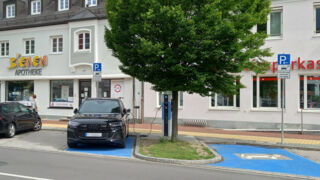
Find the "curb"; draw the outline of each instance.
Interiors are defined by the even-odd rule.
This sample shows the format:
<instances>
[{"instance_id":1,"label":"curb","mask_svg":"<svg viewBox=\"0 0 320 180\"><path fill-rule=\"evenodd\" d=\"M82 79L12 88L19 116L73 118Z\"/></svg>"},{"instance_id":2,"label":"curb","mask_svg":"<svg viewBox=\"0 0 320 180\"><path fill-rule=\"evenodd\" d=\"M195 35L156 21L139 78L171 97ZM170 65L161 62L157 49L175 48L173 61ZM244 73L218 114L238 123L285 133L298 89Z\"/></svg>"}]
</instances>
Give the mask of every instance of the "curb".
<instances>
[{"instance_id":1,"label":"curb","mask_svg":"<svg viewBox=\"0 0 320 180\"><path fill-rule=\"evenodd\" d=\"M244 145L250 145L267 147L280 148L296 149L305 150L320 151L320 146L311 145L307 144L288 144L272 143L268 142L250 141L242 140L238 139L238 140L223 138L211 138L214 140L201 140L204 141L208 144L225 144ZM195 137L198 139L203 139L200 137Z\"/></svg>"},{"instance_id":2,"label":"curb","mask_svg":"<svg viewBox=\"0 0 320 180\"><path fill-rule=\"evenodd\" d=\"M141 136L137 136L136 138L136 142L135 146L134 155L136 158L148 161L158 162L165 163L176 164L180 164L184 165L187 164L196 165L207 164L211 164L216 163L222 161L222 156L215 151L213 150L204 143L200 141L200 143L209 149L215 156L215 157L211 159L201 160L183 160L173 159L161 158L146 156L139 153L140 137Z\"/></svg>"},{"instance_id":3,"label":"curb","mask_svg":"<svg viewBox=\"0 0 320 180\"><path fill-rule=\"evenodd\" d=\"M46 130L57 131L67 131L67 128L55 127L51 127L43 125L42 126L42 130Z\"/></svg>"}]
</instances>

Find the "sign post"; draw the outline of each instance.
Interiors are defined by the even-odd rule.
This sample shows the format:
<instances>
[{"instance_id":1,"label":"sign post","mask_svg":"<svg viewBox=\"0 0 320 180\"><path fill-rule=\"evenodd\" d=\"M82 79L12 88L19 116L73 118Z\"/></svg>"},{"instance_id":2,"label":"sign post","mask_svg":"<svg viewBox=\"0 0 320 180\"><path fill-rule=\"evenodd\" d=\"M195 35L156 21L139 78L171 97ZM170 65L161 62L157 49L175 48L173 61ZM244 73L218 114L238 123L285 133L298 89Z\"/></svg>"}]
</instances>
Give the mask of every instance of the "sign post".
<instances>
[{"instance_id":1,"label":"sign post","mask_svg":"<svg viewBox=\"0 0 320 180\"><path fill-rule=\"evenodd\" d=\"M102 79L101 75L102 65L101 63L93 63L93 81L97 82L96 83L96 97L99 97L98 91L99 89L99 81L100 83Z\"/></svg>"},{"instance_id":2,"label":"sign post","mask_svg":"<svg viewBox=\"0 0 320 180\"><path fill-rule=\"evenodd\" d=\"M282 110L281 117L281 144L283 144L284 140L284 115L285 97L285 79L290 79L290 69L291 63L290 58L290 54L278 54L278 78L281 79L282 88L280 89L282 90L281 95L281 106Z\"/></svg>"}]
</instances>

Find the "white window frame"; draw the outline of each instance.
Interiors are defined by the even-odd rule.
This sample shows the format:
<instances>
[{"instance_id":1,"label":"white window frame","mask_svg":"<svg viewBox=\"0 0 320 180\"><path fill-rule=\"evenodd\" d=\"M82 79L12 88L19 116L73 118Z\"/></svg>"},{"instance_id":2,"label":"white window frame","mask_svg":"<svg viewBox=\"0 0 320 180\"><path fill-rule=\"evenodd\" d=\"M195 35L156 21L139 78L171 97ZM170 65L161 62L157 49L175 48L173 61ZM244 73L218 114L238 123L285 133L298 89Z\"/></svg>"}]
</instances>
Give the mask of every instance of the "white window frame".
<instances>
[{"instance_id":1,"label":"white window frame","mask_svg":"<svg viewBox=\"0 0 320 180\"><path fill-rule=\"evenodd\" d=\"M234 110L239 110L240 108L241 107L237 107L237 100L236 95L237 97L236 93L234 96L233 94L233 102L234 100L233 106L218 106L217 102L218 98L218 93L214 93L215 103L213 107L211 102L212 100L212 96L209 96L209 109L219 109ZM239 95L240 97L240 94Z\"/></svg>"},{"instance_id":2,"label":"white window frame","mask_svg":"<svg viewBox=\"0 0 320 180\"><path fill-rule=\"evenodd\" d=\"M300 83L300 76L303 76L304 77L303 82L304 83L303 86L303 96L304 110L311 112L319 112L320 110L320 108L308 108L308 99L307 94L308 92L307 87L308 89L307 77L310 76L319 76L319 74L299 74L299 83ZM299 106L299 111L301 111L300 103L300 99L299 97L298 108ZM300 84L299 84L299 88L300 88ZM300 96L300 93L299 94Z\"/></svg>"},{"instance_id":3,"label":"white window frame","mask_svg":"<svg viewBox=\"0 0 320 180\"><path fill-rule=\"evenodd\" d=\"M269 109L277 110L281 109L281 79L280 79L276 76L278 75L265 75L261 76L254 76L257 78L256 81L256 94L257 98L256 103L257 107L253 107L253 98L251 101L251 107L254 109L260 109L271 110ZM260 78L264 78L262 77L275 77L279 79L277 81L277 98L278 96L277 102L278 100L277 105L279 106L275 107L260 107ZM286 86L285 84L284 86L285 90L285 96L284 96L286 99ZM251 97L254 98L253 93L253 87L252 90ZM253 77L252 75L252 79L251 83L253 83ZM285 99L285 103L286 105L286 101ZM286 84L286 82L284 83Z\"/></svg>"},{"instance_id":4,"label":"white window frame","mask_svg":"<svg viewBox=\"0 0 320 180\"><path fill-rule=\"evenodd\" d=\"M58 10L61 11L69 10L70 6L70 0L59 0L58 3ZM61 6L61 1L63 4L62 8ZM69 7L66 7L66 3L67 5Z\"/></svg>"},{"instance_id":5,"label":"white window frame","mask_svg":"<svg viewBox=\"0 0 320 180\"><path fill-rule=\"evenodd\" d=\"M89 5L89 0L86 0L85 3L86 8L88 5L88 7L92 7L97 6L98 0L95 0L95 2L97 3L93 4L93 2L94 0L90 0L91 3Z\"/></svg>"},{"instance_id":6,"label":"white window frame","mask_svg":"<svg viewBox=\"0 0 320 180\"><path fill-rule=\"evenodd\" d=\"M52 41L50 41L51 43L51 53L54 54L62 54L63 52L64 47L63 43L64 45L63 36L52 36L50 40ZM53 46L54 46L53 42L55 38L57 41L57 43L56 52L53 51ZM60 46L58 45L60 45L59 40L59 39L62 38L62 51L59 51Z\"/></svg>"},{"instance_id":7,"label":"white window frame","mask_svg":"<svg viewBox=\"0 0 320 180\"><path fill-rule=\"evenodd\" d=\"M41 0L32 0L31 3L31 15L37 15L41 14L41 4ZM34 9L34 3L36 5L36 9ZM40 11L37 10L39 10L40 8Z\"/></svg>"},{"instance_id":8,"label":"white window frame","mask_svg":"<svg viewBox=\"0 0 320 180\"><path fill-rule=\"evenodd\" d=\"M282 39L283 35L283 8L281 7L274 7L268 16L267 27L267 32L268 36L267 40L272 39ZM275 13L273 12L281 12L281 20L280 18L281 22L280 24L281 26L281 31L279 36L271 36L271 13Z\"/></svg>"},{"instance_id":9,"label":"white window frame","mask_svg":"<svg viewBox=\"0 0 320 180\"><path fill-rule=\"evenodd\" d=\"M35 39L24 39L24 54L27 55L34 55L36 50L35 51L36 48ZM32 54L31 48L32 50L31 46L32 48L31 43L33 40L34 42L34 51ZM29 41L29 47L30 45L29 52L26 52L27 48L27 41Z\"/></svg>"},{"instance_id":10,"label":"white window frame","mask_svg":"<svg viewBox=\"0 0 320 180\"><path fill-rule=\"evenodd\" d=\"M317 23L317 17L316 10L319 9L320 9L320 1L319 3L315 3L314 6L314 35L316 36L320 36L320 31L318 34L317 31L317 25L316 27Z\"/></svg>"},{"instance_id":11,"label":"white window frame","mask_svg":"<svg viewBox=\"0 0 320 180\"><path fill-rule=\"evenodd\" d=\"M15 4L10 4L6 6L6 18L15 18L16 9ZM9 14L9 10L10 12L10 17ZM14 8L14 12L13 10Z\"/></svg>"},{"instance_id":12,"label":"white window frame","mask_svg":"<svg viewBox=\"0 0 320 180\"><path fill-rule=\"evenodd\" d=\"M183 99L183 95L184 93L179 91L178 94L178 108L181 109L183 108L184 102L184 100L182 105L180 105L181 94L182 96L182 101ZM158 103L160 103L159 100L160 93L158 92L156 92L156 106L157 108L161 108L161 105Z\"/></svg>"},{"instance_id":13,"label":"white window frame","mask_svg":"<svg viewBox=\"0 0 320 180\"><path fill-rule=\"evenodd\" d=\"M8 57L10 52L10 46L9 41L0 41L0 57ZM4 43L4 55L2 55L2 46Z\"/></svg>"},{"instance_id":14,"label":"white window frame","mask_svg":"<svg viewBox=\"0 0 320 180\"><path fill-rule=\"evenodd\" d=\"M75 30L74 37L74 52L91 52L92 46L92 35L91 30L87 29L81 29L76 31ZM85 34L88 33L89 33L89 49L85 49ZM79 49L79 35L82 34L83 34L83 49Z\"/></svg>"}]
</instances>

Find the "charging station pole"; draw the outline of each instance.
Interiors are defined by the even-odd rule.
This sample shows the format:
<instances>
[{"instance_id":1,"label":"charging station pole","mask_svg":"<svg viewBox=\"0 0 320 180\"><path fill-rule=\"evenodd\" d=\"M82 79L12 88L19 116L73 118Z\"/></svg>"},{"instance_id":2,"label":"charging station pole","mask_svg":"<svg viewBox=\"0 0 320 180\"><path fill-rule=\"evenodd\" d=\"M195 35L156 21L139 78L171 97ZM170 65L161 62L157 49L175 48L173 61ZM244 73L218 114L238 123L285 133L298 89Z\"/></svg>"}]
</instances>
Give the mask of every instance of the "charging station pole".
<instances>
[{"instance_id":1,"label":"charging station pole","mask_svg":"<svg viewBox=\"0 0 320 180\"><path fill-rule=\"evenodd\" d=\"M166 94L164 94L164 108L163 106L164 110L163 109L164 113L164 123L163 121L164 129L164 136L168 136L168 112L169 114L168 109L169 111L168 106L168 95Z\"/></svg>"},{"instance_id":2,"label":"charging station pole","mask_svg":"<svg viewBox=\"0 0 320 180\"><path fill-rule=\"evenodd\" d=\"M171 137L172 133L172 119L171 102L171 95L167 94L163 94L162 109L162 136L169 137Z\"/></svg>"}]
</instances>

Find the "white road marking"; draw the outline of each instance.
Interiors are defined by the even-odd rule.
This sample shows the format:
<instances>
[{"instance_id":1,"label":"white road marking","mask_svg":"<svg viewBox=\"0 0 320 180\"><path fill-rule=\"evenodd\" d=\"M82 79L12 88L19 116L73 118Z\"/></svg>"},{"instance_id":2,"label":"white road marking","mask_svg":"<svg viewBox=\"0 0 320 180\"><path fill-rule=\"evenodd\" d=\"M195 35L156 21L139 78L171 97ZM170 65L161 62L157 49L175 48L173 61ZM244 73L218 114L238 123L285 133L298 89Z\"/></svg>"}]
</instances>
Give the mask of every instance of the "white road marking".
<instances>
[{"instance_id":1,"label":"white road marking","mask_svg":"<svg viewBox=\"0 0 320 180\"><path fill-rule=\"evenodd\" d=\"M4 176L15 177L24 179L39 180L51 180L53 179L38 178L36 177L26 176L14 174L4 173L0 172L0 177L1 175Z\"/></svg>"}]
</instances>

